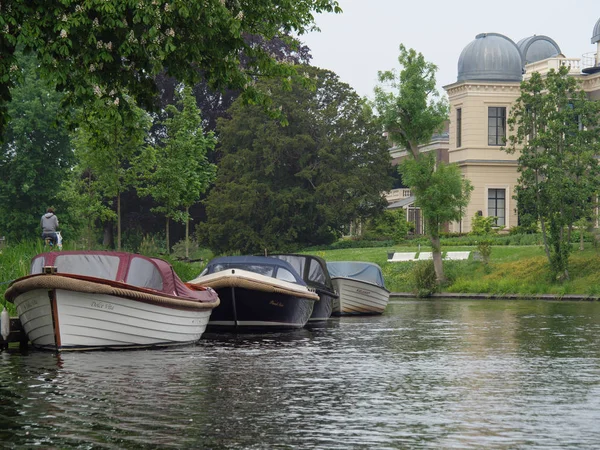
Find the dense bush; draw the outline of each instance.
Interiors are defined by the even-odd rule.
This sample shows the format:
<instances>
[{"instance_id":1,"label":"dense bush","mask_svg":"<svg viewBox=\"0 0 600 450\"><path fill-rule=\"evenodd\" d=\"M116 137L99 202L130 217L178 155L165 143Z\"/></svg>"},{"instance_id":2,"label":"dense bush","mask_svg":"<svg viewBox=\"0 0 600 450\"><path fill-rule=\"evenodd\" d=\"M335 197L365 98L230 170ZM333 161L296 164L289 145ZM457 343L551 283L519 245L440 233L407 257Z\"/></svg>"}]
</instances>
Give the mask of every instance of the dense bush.
<instances>
[{"instance_id":1,"label":"dense bush","mask_svg":"<svg viewBox=\"0 0 600 450\"><path fill-rule=\"evenodd\" d=\"M493 216L489 216L485 217L476 213L472 219L472 229L471 234L479 236L484 235L488 235L494 233L494 226L496 222L497 218Z\"/></svg>"},{"instance_id":2,"label":"dense bush","mask_svg":"<svg viewBox=\"0 0 600 450\"><path fill-rule=\"evenodd\" d=\"M535 223L528 226L522 225L517 226L510 228L509 233L509 234L513 235L524 234L535 234L540 232L539 227L537 223Z\"/></svg>"},{"instance_id":3,"label":"dense bush","mask_svg":"<svg viewBox=\"0 0 600 450\"><path fill-rule=\"evenodd\" d=\"M343 239L329 245L319 246L315 246L303 249L303 251L309 252L312 251L335 250L341 249L360 248L381 248L392 247L395 243L391 240L375 241L360 239Z\"/></svg>"},{"instance_id":4,"label":"dense bush","mask_svg":"<svg viewBox=\"0 0 600 450\"><path fill-rule=\"evenodd\" d=\"M429 297L438 290L438 285L433 260L422 261L415 264L411 272L411 279L413 290L417 297Z\"/></svg>"},{"instance_id":5,"label":"dense bush","mask_svg":"<svg viewBox=\"0 0 600 450\"><path fill-rule=\"evenodd\" d=\"M409 224L406 219L404 210L400 209L396 210L386 210L380 215L368 221L363 236L364 240L392 240L396 243L402 242L407 236L409 229Z\"/></svg>"},{"instance_id":6,"label":"dense bush","mask_svg":"<svg viewBox=\"0 0 600 450\"><path fill-rule=\"evenodd\" d=\"M542 242L542 235L538 233L539 234L530 234L508 235L493 234L485 237L487 239L491 241L492 245L498 246L511 245L540 245ZM475 235L446 235L441 237L441 246L477 246L482 237ZM430 245L430 240L424 236L420 236L409 241L404 242L411 245ZM576 240L574 237L574 243Z\"/></svg>"}]
</instances>

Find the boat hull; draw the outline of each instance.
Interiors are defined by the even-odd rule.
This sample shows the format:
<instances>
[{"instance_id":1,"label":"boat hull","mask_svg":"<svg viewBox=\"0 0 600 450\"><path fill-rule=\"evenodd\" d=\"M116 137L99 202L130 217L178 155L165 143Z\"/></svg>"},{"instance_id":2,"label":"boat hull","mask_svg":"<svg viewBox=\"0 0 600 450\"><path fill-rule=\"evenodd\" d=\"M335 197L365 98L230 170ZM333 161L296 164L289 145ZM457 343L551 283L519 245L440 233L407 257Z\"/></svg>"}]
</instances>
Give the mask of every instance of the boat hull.
<instances>
[{"instance_id":1,"label":"boat hull","mask_svg":"<svg viewBox=\"0 0 600 450\"><path fill-rule=\"evenodd\" d=\"M333 277L332 282L339 295L338 299L333 299L333 311L332 315L336 316L345 315L374 315L383 313L389 301L389 290L374 284L350 278L341 277L339 278Z\"/></svg>"},{"instance_id":2,"label":"boat hull","mask_svg":"<svg viewBox=\"0 0 600 450\"><path fill-rule=\"evenodd\" d=\"M309 323L319 322L328 320L331 316L333 311L333 305L334 297L326 293L321 292L317 292L319 296L319 301L315 302L312 313L309 319Z\"/></svg>"},{"instance_id":3,"label":"boat hull","mask_svg":"<svg viewBox=\"0 0 600 450\"><path fill-rule=\"evenodd\" d=\"M34 289L17 295L14 301L20 320L29 339L34 347L44 349L58 351L101 349L143 348L190 344L199 340L206 328L212 309L198 309L180 308L111 295L80 292L58 289Z\"/></svg>"},{"instance_id":4,"label":"boat hull","mask_svg":"<svg viewBox=\"0 0 600 450\"><path fill-rule=\"evenodd\" d=\"M223 287L216 290L220 299L220 305L214 309L207 328L211 331L225 330L223 331L238 330L258 331L271 330L296 329L304 327L308 321L312 313L315 300L282 293L273 293L238 287Z\"/></svg>"}]
</instances>

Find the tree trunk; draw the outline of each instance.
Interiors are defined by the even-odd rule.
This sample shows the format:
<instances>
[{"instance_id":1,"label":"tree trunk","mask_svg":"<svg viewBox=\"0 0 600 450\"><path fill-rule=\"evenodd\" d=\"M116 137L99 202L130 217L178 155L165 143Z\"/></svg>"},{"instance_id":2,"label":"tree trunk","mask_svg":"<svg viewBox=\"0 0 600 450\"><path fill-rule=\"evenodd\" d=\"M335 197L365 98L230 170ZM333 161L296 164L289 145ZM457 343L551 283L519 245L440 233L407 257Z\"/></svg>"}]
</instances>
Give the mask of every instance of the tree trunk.
<instances>
[{"instance_id":1,"label":"tree trunk","mask_svg":"<svg viewBox=\"0 0 600 450\"><path fill-rule=\"evenodd\" d=\"M113 223L111 222L105 222L104 225L103 242L103 246L109 248L114 249L114 240Z\"/></svg>"},{"instance_id":2,"label":"tree trunk","mask_svg":"<svg viewBox=\"0 0 600 450\"><path fill-rule=\"evenodd\" d=\"M186 260L189 260L189 207L186 207L186 218L185 239L185 256Z\"/></svg>"},{"instance_id":3,"label":"tree trunk","mask_svg":"<svg viewBox=\"0 0 600 450\"><path fill-rule=\"evenodd\" d=\"M551 264L552 262L549 246L547 238L547 233L545 220L542 217L540 220L544 246L544 250L547 257L549 263Z\"/></svg>"},{"instance_id":4,"label":"tree trunk","mask_svg":"<svg viewBox=\"0 0 600 450\"><path fill-rule=\"evenodd\" d=\"M117 197L117 247L118 251L121 251L121 199L120 192L118 192Z\"/></svg>"},{"instance_id":5,"label":"tree trunk","mask_svg":"<svg viewBox=\"0 0 600 450\"><path fill-rule=\"evenodd\" d=\"M432 254L434 267L438 284L438 285L442 283L446 280L443 267L443 265L440 240L439 236L435 236L432 234L430 234L430 239L432 247Z\"/></svg>"},{"instance_id":6,"label":"tree trunk","mask_svg":"<svg viewBox=\"0 0 600 450\"><path fill-rule=\"evenodd\" d=\"M170 228L170 221L169 217L166 217L166 251L167 255L170 254L170 242L169 238Z\"/></svg>"}]
</instances>

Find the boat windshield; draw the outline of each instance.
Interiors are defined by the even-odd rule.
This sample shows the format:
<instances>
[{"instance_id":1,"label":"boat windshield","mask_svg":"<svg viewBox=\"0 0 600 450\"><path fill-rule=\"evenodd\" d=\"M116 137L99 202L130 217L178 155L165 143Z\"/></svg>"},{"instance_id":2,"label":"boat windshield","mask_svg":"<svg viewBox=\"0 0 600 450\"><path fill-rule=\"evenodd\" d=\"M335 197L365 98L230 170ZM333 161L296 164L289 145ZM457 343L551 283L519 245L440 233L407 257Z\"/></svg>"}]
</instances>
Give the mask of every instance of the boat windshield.
<instances>
[{"instance_id":1,"label":"boat windshield","mask_svg":"<svg viewBox=\"0 0 600 450\"><path fill-rule=\"evenodd\" d=\"M214 273L230 269L239 269L248 271L262 275L279 279L285 281L296 283L297 281L295 276L288 270L284 268L267 265L257 264L227 263L219 263L212 266L209 270L210 273Z\"/></svg>"},{"instance_id":2,"label":"boat windshield","mask_svg":"<svg viewBox=\"0 0 600 450\"><path fill-rule=\"evenodd\" d=\"M59 273L65 273L100 278L110 280L116 280L120 260L118 256L103 254L91 254L87 253L75 254L64 253L55 257L54 265ZM32 262L31 273L42 273L44 258L37 258Z\"/></svg>"}]
</instances>

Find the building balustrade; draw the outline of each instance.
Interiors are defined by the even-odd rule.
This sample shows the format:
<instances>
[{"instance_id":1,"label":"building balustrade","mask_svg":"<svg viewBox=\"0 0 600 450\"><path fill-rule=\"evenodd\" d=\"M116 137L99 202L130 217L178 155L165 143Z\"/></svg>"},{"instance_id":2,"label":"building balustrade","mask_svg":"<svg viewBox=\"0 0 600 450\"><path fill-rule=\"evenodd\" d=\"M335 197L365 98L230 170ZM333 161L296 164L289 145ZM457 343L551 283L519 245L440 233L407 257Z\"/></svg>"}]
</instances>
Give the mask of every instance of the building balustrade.
<instances>
[{"instance_id":1,"label":"building balustrade","mask_svg":"<svg viewBox=\"0 0 600 450\"><path fill-rule=\"evenodd\" d=\"M394 189L386 193L385 194L385 198L387 199L388 203L393 203L402 200L411 196L412 194L410 189L402 188L397 188L399 189Z\"/></svg>"}]
</instances>

